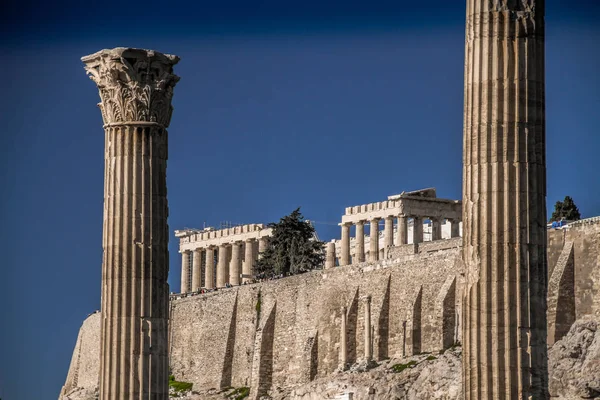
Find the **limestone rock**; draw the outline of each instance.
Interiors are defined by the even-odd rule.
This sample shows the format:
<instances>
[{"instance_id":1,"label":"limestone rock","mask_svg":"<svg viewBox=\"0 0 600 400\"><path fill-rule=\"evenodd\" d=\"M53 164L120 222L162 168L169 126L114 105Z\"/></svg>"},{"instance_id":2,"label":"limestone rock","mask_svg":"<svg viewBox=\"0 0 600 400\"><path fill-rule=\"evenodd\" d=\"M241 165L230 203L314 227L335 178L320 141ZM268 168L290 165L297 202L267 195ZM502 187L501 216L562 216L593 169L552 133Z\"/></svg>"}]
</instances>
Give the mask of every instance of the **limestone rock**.
<instances>
[{"instance_id":1,"label":"limestone rock","mask_svg":"<svg viewBox=\"0 0 600 400\"><path fill-rule=\"evenodd\" d=\"M561 340L557 341L549 351L549 388L551 396L565 399L596 398L600 397L600 322L589 317L575 322L567 334Z\"/></svg>"}]
</instances>

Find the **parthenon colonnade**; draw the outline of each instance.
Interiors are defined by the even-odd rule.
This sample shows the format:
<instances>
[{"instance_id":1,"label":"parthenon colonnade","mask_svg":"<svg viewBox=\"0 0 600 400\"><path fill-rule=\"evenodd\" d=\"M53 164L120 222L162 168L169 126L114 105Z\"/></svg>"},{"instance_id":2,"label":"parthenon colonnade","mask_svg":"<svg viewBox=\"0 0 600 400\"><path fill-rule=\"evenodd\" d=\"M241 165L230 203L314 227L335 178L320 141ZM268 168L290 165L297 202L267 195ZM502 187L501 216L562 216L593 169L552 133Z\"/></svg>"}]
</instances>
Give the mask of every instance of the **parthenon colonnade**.
<instances>
[{"instance_id":1,"label":"parthenon colonnade","mask_svg":"<svg viewBox=\"0 0 600 400\"><path fill-rule=\"evenodd\" d=\"M176 237L180 238L180 252L182 256L181 283L181 293L195 292L202 288L211 289L223 287L227 285L238 285L252 280L254 273L254 264L258 260L259 254L265 250L268 239L273 231L262 224L248 224L219 230L208 228L201 230L188 229L175 231Z\"/></svg>"},{"instance_id":2,"label":"parthenon colonnade","mask_svg":"<svg viewBox=\"0 0 600 400\"><path fill-rule=\"evenodd\" d=\"M117 48L103 51L81 58L88 74L98 87L101 100L99 104L103 120L105 133L105 161L101 322L99 396L100 400L129 399L168 399L168 338L169 289L167 279L169 270L168 245L166 169L167 157L167 129L171 118L173 89L179 78L173 74L173 66L179 61L178 57L147 50L127 48Z\"/></svg>"},{"instance_id":3,"label":"parthenon colonnade","mask_svg":"<svg viewBox=\"0 0 600 400\"><path fill-rule=\"evenodd\" d=\"M465 399L548 399L546 298L547 294L546 233L545 106L544 37L544 0L497 1L467 0L464 127L463 184L464 226L463 249L466 277L463 304L463 378Z\"/></svg>"},{"instance_id":4,"label":"parthenon colonnade","mask_svg":"<svg viewBox=\"0 0 600 400\"><path fill-rule=\"evenodd\" d=\"M420 243L424 241L423 226L423 219L430 219L432 224L432 240L442 239L442 221L447 220L451 226L450 237L459 237L460 233L459 225L462 220L462 204L459 200L441 199L436 197L435 189L431 188L391 196L385 201L346 208L345 214L342 218L339 263L340 267L353 263L366 261L364 227L367 222L370 228L369 245L369 262L376 262L385 254L384 250L393 246L400 246L408 243L409 237L409 218L413 223L413 243ZM384 220L384 228L383 243L379 242L380 220ZM351 228L354 224L355 228L354 254L351 251ZM397 221L394 228L394 221Z\"/></svg>"}]
</instances>

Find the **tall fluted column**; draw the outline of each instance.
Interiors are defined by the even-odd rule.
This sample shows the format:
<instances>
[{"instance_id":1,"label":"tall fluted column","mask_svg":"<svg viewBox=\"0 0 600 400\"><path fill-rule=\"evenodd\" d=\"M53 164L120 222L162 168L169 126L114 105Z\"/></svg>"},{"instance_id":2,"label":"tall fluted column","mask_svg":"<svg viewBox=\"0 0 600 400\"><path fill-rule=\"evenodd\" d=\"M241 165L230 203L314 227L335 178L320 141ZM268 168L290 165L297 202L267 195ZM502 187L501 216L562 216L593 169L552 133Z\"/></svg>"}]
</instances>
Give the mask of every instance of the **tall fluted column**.
<instances>
[{"instance_id":1,"label":"tall fluted column","mask_svg":"<svg viewBox=\"0 0 600 400\"><path fill-rule=\"evenodd\" d=\"M437 217L433 217L431 218L432 226L432 241L439 240L443 239L442 238L441 218Z\"/></svg>"},{"instance_id":2,"label":"tall fluted column","mask_svg":"<svg viewBox=\"0 0 600 400\"><path fill-rule=\"evenodd\" d=\"M423 222L422 217L415 217L417 216L413 217L413 243L422 243L423 241Z\"/></svg>"},{"instance_id":3,"label":"tall fluted column","mask_svg":"<svg viewBox=\"0 0 600 400\"><path fill-rule=\"evenodd\" d=\"M369 261L372 262L378 261L379 257L379 218L375 218L370 221L370 234Z\"/></svg>"},{"instance_id":4,"label":"tall fluted column","mask_svg":"<svg viewBox=\"0 0 600 400\"><path fill-rule=\"evenodd\" d=\"M355 226L356 226L355 239L355 254L357 258L357 262L365 262L365 246L364 241L365 237L364 232L364 221L358 221Z\"/></svg>"},{"instance_id":5,"label":"tall fluted column","mask_svg":"<svg viewBox=\"0 0 600 400\"><path fill-rule=\"evenodd\" d=\"M254 240L246 240L244 247L245 251L244 255L244 259L242 267L242 276L243 274L242 282L251 282L253 273L254 257Z\"/></svg>"},{"instance_id":6,"label":"tall fluted column","mask_svg":"<svg viewBox=\"0 0 600 400\"><path fill-rule=\"evenodd\" d=\"M105 131L105 159L101 326L99 396L100 400L131 399L168 399L168 344L169 288L167 281L169 268L168 245L169 234L167 220L168 213L166 179L167 147L167 128L171 119L173 88L179 78L173 74L173 66L179 61L178 57L147 50L124 48L109 49L82 58L88 74L98 87L101 100L100 105Z\"/></svg>"},{"instance_id":7,"label":"tall fluted column","mask_svg":"<svg viewBox=\"0 0 600 400\"><path fill-rule=\"evenodd\" d=\"M199 248L194 250L193 255L192 280L191 291L198 291L201 287L202 269L201 271L202 263L202 250L203 249Z\"/></svg>"},{"instance_id":8,"label":"tall fluted column","mask_svg":"<svg viewBox=\"0 0 600 400\"><path fill-rule=\"evenodd\" d=\"M336 253L335 247L335 243L336 242L332 241L327 243L326 254L325 269L335 268L335 260L336 256L335 251Z\"/></svg>"},{"instance_id":9,"label":"tall fluted column","mask_svg":"<svg viewBox=\"0 0 600 400\"><path fill-rule=\"evenodd\" d=\"M210 289L215 289L215 281L214 264L215 258L214 247L211 246L206 249L205 256L206 257L205 264L205 288Z\"/></svg>"},{"instance_id":10,"label":"tall fluted column","mask_svg":"<svg viewBox=\"0 0 600 400\"><path fill-rule=\"evenodd\" d=\"M365 361L369 362L372 358L372 348L371 325L371 295L365 297L364 302L365 311L364 320L364 341L365 339L364 347Z\"/></svg>"},{"instance_id":11,"label":"tall fluted column","mask_svg":"<svg viewBox=\"0 0 600 400\"><path fill-rule=\"evenodd\" d=\"M241 242L237 242L232 244L232 253L230 265L229 278L229 283L232 285L240 285L241 259Z\"/></svg>"},{"instance_id":12,"label":"tall fluted column","mask_svg":"<svg viewBox=\"0 0 600 400\"><path fill-rule=\"evenodd\" d=\"M345 306L341 306L341 315L340 338L340 363L341 369L345 369L348 363L347 358L348 353L347 346L347 310Z\"/></svg>"},{"instance_id":13,"label":"tall fluted column","mask_svg":"<svg viewBox=\"0 0 600 400\"><path fill-rule=\"evenodd\" d=\"M190 264L190 259L191 251L184 251L180 254L182 254L182 258L181 277L180 281L181 281L180 293L188 293L190 290L189 274Z\"/></svg>"},{"instance_id":14,"label":"tall fluted column","mask_svg":"<svg viewBox=\"0 0 600 400\"><path fill-rule=\"evenodd\" d=\"M216 285L218 288L225 287L226 283L228 283L229 274L228 273L229 258L228 245L224 244L219 246L218 256L217 273Z\"/></svg>"},{"instance_id":15,"label":"tall fluted column","mask_svg":"<svg viewBox=\"0 0 600 400\"><path fill-rule=\"evenodd\" d=\"M464 391L466 399L548 399L547 379L546 310L547 275L546 254L546 217L544 31L544 0L467 0L463 176L463 258L466 272L463 305L463 363Z\"/></svg>"},{"instance_id":16,"label":"tall fluted column","mask_svg":"<svg viewBox=\"0 0 600 400\"><path fill-rule=\"evenodd\" d=\"M347 223L342 224L341 241L341 249L340 266L350 265L350 228L351 224Z\"/></svg>"},{"instance_id":17,"label":"tall fluted column","mask_svg":"<svg viewBox=\"0 0 600 400\"><path fill-rule=\"evenodd\" d=\"M399 215L397 218L397 246L403 245L408 243L408 219L407 217L403 215Z\"/></svg>"},{"instance_id":18,"label":"tall fluted column","mask_svg":"<svg viewBox=\"0 0 600 400\"><path fill-rule=\"evenodd\" d=\"M385 218L384 233L384 246L386 249L390 247L393 247L393 216L389 216Z\"/></svg>"}]
</instances>

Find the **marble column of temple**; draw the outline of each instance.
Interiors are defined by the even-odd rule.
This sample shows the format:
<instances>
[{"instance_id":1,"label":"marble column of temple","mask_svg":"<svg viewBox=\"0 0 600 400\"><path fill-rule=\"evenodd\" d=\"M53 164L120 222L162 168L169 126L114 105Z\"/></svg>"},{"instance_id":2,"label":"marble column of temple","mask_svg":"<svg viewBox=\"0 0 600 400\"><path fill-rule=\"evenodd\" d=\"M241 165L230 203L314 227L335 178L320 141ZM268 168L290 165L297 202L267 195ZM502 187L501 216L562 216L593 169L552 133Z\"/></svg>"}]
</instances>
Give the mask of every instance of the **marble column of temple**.
<instances>
[{"instance_id":1,"label":"marble column of temple","mask_svg":"<svg viewBox=\"0 0 600 400\"><path fill-rule=\"evenodd\" d=\"M215 289L215 267L214 263L215 259L214 248L213 246L209 246L205 252L205 289Z\"/></svg>"},{"instance_id":2,"label":"marble column of temple","mask_svg":"<svg viewBox=\"0 0 600 400\"><path fill-rule=\"evenodd\" d=\"M396 245L399 246L403 245L408 243L408 219L407 217L403 215L399 215L397 218L397 241Z\"/></svg>"},{"instance_id":3,"label":"marble column of temple","mask_svg":"<svg viewBox=\"0 0 600 400\"><path fill-rule=\"evenodd\" d=\"M242 242L236 242L232 244L231 250L232 248L231 257L229 275L229 283L232 285L240 285L240 277L242 264L241 263L241 258Z\"/></svg>"},{"instance_id":4,"label":"marble column of temple","mask_svg":"<svg viewBox=\"0 0 600 400\"><path fill-rule=\"evenodd\" d=\"M327 243L326 254L325 269L335 268L335 260L336 256L335 249L335 242L329 242Z\"/></svg>"},{"instance_id":5,"label":"marble column of temple","mask_svg":"<svg viewBox=\"0 0 600 400\"><path fill-rule=\"evenodd\" d=\"M167 280L169 269L168 244L169 235L167 221L168 212L166 174L168 151L168 134L166 129L169 125L173 109L171 103L174 87L179 78L173 74L173 66L179 61L178 57L149 50L126 48L116 48L111 50L104 50L82 58L87 73L98 87L101 100L99 105L102 115L105 133L105 149L103 239L99 385L99 400L126 399L149 399L164 400L168 399L169 357L168 350L169 286Z\"/></svg>"},{"instance_id":6,"label":"marble column of temple","mask_svg":"<svg viewBox=\"0 0 600 400\"><path fill-rule=\"evenodd\" d=\"M463 390L465 399L548 399L547 331L546 194L545 124L545 90L544 43L545 39L544 0L498 1L467 0L465 55L465 89L463 157L463 260L465 267L465 288L463 292Z\"/></svg>"},{"instance_id":7,"label":"marble column of temple","mask_svg":"<svg viewBox=\"0 0 600 400\"><path fill-rule=\"evenodd\" d=\"M414 216L413 219L413 243L422 243L423 241L423 219L422 217Z\"/></svg>"},{"instance_id":8,"label":"marble column of temple","mask_svg":"<svg viewBox=\"0 0 600 400\"><path fill-rule=\"evenodd\" d=\"M340 266L350 265L350 230L351 224L347 223L348 224L342 224L341 241L341 249Z\"/></svg>"},{"instance_id":9,"label":"marble column of temple","mask_svg":"<svg viewBox=\"0 0 600 400\"><path fill-rule=\"evenodd\" d=\"M379 218L374 218L370 220L370 238L369 243L370 245L369 250L369 261L374 262L378 261L379 257Z\"/></svg>"},{"instance_id":10,"label":"marble column of temple","mask_svg":"<svg viewBox=\"0 0 600 400\"><path fill-rule=\"evenodd\" d=\"M258 241L258 257L261 258L262 258L262 253L267 249L268 245L268 239L265 237L261 237Z\"/></svg>"},{"instance_id":11,"label":"marble column of temple","mask_svg":"<svg viewBox=\"0 0 600 400\"><path fill-rule=\"evenodd\" d=\"M384 232L384 248L394 247L393 234L393 227L394 217L390 215L391 216L389 216L385 218Z\"/></svg>"},{"instance_id":12,"label":"marble column of temple","mask_svg":"<svg viewBox=\"0 0 600 400\"><path fill-rule=\"evenodd\" d=\"M221 244L218 249L217 272L216 284L217 288L225 287L228 282L229 278L228 268L229 264L229 244Z\"/></svg>"},{"instance_id":13,"label":"marble column of temple","mask_svg":"<svg viewBox=\"0 0 600 400\"><path fill-rule=\"evenodd\" d=\"M254 249L254 239L249 239L245 241L244 248L245 253L242 268L242 276L243 274L242 283L243 283L252 281L254 260L255 260Z\"/></svg>"},{"instance_id":14,"label":"marble column of temple","mask_svg":"<svg viewBox=\"0 0 600 400\"><path fill-rule=\"evenodd\" d=\"M443 239L442 238L442 226L441 228L442 223L442 219L439 217L431 217L432 227L432 241L439 240Z\"/></svg>"},{"instance_id":15,"label":"marble column of temple","mask_svg":"<svg viewBox=\"0 0 600 400\"><path fill-rule=\"evenodd\" d=\"M452 219L448 221L451 225L451 238L459 237L460 235L460 220L454 219Z\"/></svg>"},{"instance_id":16,"label":"marble column of temple","mask_svg":"<svg viewBox=\"0 0 600 400\"><path fill-rule=\"evenodd\" d=\"M181 279L181 284L180 293L187 293L190 291L189 272L190 257L191 253L190 251L184 251L180 254L182 254L182 258Z\"/></svg>"},{"instance_id":17,"label":"marble column of temple","mask_svg":"<svg viewBox=\"0 0 600 400\"><path fill-rule=\"evenodd\" d=\"M368 362L372 360L372 346L371 323L371 295L367 295L364 300L365 311L364 320L364 336L365 340L364 347L365 360Z\"/></svg>"},{"instance_id":18,"label":"marble column of temple","mask_svg":"<svg viewBox=\"0 0 600 400\"><path fill-rule=\"evenodd\" d=\"M364 224L365 220L361 220L355 224L356 228L355 239L355 255L357 259L356 262L365 262L365 247Z\"/></svg>"},{"instance_id":19,"label":"marble column of temple","mask_svg":"<svg viewBox=\"0 0 600 400\"><path fill-rule=\"evenodd\" d=\"M199 290L202 286L201 277L202 279L202 262L203 250L199 248L194 250L193 254L192 265L193 263L192 272L192 280L191 291L195 291Z\"/></svg>"}]
</instances>

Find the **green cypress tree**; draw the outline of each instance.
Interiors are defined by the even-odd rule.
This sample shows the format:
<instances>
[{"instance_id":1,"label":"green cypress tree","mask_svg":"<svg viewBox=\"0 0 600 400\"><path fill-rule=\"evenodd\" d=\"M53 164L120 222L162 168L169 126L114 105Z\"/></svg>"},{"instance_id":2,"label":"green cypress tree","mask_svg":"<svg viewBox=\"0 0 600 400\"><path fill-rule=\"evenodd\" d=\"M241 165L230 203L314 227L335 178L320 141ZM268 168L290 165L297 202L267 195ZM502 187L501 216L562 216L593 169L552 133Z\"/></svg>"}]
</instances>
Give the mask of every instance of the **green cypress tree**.
<instances>
[{"instance_id":1,"label":"green cypress tree","mask_svg":"<svg viewBox=\"0 0 600 400\"><path fill-rule=\"evenodd\" d=\"M563 201L556 201L554 209L550 221L557 221L563 219L567 220L574 221L581 219L581 216L579 211L573 200L570 196L566 196Z\"/></svg>"},{"instance_id":2,"label":"green cypress tree","mask_svg":"<svg viewBox=\"0 0 600 400\"><path fill-rule=\"evenodd\" d=\"M289 215L285 216L277 223L267 224L273 231L266 249L261 255L256 267L259 277L266 277L283 274L284 275L295 274L321 267L324 260L323 243L315 239L315 230L313 226L305 221L298 207Z\"/></svg>"}]
</instances>

